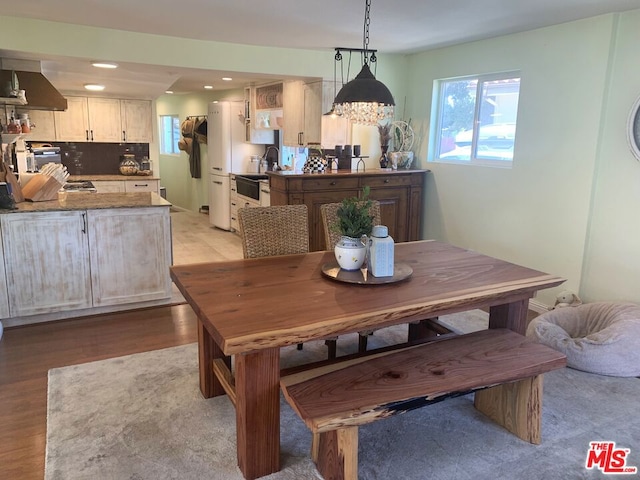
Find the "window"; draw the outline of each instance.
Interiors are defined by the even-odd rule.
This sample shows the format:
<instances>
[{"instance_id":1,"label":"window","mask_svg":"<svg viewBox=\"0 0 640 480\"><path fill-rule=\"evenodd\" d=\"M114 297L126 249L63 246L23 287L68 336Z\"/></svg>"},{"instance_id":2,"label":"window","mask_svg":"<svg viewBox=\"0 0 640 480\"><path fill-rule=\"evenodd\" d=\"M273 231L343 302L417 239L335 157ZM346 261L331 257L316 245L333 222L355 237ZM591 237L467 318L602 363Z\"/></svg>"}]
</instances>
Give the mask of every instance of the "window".
<instances>
[{"instance_id":1,"label":"window","mask_svg":"<svg viewBox=\"0 0 640 480\"><path fill-rule=\"evenodd\" d=\"M437 125L434 160L487 165L510 166L513 159L520 82L519 73L510 72L506 74L477 76L442 80L438 81L438 100Z\"/></svg>"},{"instance_id":2,"label":"window","mask_svg":"<svg viewBox=\"0 0 640 480\"><path fill-rule=\"evenodd\" d=\"M160 154L179 154L178 144L181 134L179 116L177 115L160 115Z\"/></svg>"}]
</instances>

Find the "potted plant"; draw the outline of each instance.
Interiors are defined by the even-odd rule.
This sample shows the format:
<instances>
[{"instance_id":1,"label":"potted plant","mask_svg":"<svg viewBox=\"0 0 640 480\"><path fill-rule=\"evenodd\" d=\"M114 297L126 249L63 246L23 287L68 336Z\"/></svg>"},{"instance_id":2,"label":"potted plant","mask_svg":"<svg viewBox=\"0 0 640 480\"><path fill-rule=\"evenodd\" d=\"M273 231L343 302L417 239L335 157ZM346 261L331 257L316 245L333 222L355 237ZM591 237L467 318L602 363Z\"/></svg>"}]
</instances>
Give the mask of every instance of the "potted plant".
<instances>
[{"instance_id":1,"label":"potted plant","mask_svg":"<svg viewBox=\"0 0 640 480\"><path fill-rule=\"evenodd\" d=\"M388 155L392 169L403 168L409 169L413 162L414 155L412 150L415 136L411 123L411 119L408 121L395 121L390 124L393 138L393 145Z\"/></svg>"},{"instance_id":2,"label":"potted plant","mask_svg":"<svg viewBox=\"0 0 640 480\"><path fill-rule=\"evenodd\" d=\"M373 202L368 198L370 191L369 186L363 188L363 193L361 197L353 197L344 199L341 203L337 210L337 221L333 226L341 234L341 238L336 245L334 250L338 263L343 270L357 270L361 268L364 262L366 255L366 248L367 242L366 237L370 236L373 226L373 217L370 211Z\"/></svg>"}]
</instances>

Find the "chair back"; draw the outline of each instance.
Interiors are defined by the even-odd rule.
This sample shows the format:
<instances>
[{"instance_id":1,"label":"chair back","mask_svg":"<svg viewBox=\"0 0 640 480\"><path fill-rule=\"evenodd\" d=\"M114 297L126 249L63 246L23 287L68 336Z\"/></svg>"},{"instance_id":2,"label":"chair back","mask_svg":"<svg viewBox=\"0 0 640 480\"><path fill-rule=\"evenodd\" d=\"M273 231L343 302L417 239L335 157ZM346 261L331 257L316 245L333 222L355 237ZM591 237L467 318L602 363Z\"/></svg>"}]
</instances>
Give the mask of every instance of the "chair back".
<instances>
[{"instance_id":1,"label":"chair back","mask_svg":"<svg viewBox=\"0 0 640 480\"><path fill-rule=\"evenodd\" d=\"M262 207L252 207L242 208L238 210L240 230L242 241L244 258L250 258L305 253L309 252L308 210L305 204L299 205L286 205Z\"/></svg>"},{"instance_id":2,"label":"chair back","mask_svg":"<svg viewBox=\"0 0 640 480\"><path fill-rule=\"evenodd\" d=\"M342 203L328 203L320 206L320 210L325 237L325 250L333 250L335 246L340 239L341 235L338 231L335 231L333 226L338 224L338 220L337 211L341 204ZM378 225L381 223L380 204L378 200L371 200L371 206L369 212L373 219L373 225Z\"/></svg>"}]
</instances>

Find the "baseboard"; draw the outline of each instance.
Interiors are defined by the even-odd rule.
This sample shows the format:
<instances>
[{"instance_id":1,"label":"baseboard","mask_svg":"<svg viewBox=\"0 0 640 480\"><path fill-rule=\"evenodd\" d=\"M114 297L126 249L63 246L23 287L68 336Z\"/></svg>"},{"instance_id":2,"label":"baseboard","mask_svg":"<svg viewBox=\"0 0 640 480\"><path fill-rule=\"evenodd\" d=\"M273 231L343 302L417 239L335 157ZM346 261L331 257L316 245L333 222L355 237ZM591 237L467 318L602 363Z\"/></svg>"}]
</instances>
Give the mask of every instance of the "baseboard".
<instances>
[{"instance_id":1,"label":"baseboard","mask_svg":"<svg viewBox=\"0 0 640 480\"><path fill-rule=\"evenodd\" d=\"M533 299L529 300L529 304L528 309L540 314L547 312L552 308L546 305Z\"/></svg>"}]
</instances>

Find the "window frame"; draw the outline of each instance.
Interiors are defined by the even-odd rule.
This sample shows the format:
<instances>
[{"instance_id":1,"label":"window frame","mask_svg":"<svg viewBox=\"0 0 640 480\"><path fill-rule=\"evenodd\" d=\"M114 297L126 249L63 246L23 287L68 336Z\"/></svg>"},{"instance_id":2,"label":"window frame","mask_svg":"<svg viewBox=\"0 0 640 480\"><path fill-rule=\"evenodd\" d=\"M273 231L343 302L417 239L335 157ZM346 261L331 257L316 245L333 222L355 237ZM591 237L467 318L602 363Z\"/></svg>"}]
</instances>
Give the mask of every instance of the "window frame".
<instances>
[{"instance_id":1,"label":"window frame","mask_svg":"<svg viewBox=\"0 0 640 480\"><path fill-rule=\"evenodd\" d=\"M429 162L462 165L490 166L495 167L512 168L514 160L516 139L514 134L514 146L511 160L505 160L480 158L476 156L479 137L480 121L480 112L482 105L483 91L482 87L485 83L498 80L519 79L518 92L518 103L516 111L515 129L517 133L517 120L519 109L519 99L522 75L520 70L509 71L438 79L434 81L434 103L436 107L434 113L436 127L431 136L433 143ZM447 83L476 80L476 85L474 105L474 116L472 122L472 139L470 147L470 160L440 158L439 154L442 131L442 115L445 99L443 92Z\"/></svg>"},{"instance_id":2,"label":"window frame","mask_svg":"<svg viewBox=\"0 0 640 480\"><path fill-rule=\"evenodd\" d=\"M159 149L160 155L170 155L179 156L180 152L178 145L181 135L180 124L181 126L180 117L178 114L163 114L159 116ZM164 118L171 118L172 132L171 139L172 151L170 152L164 150L165 144L165 137Z\"/></svg>"}]
</instances>

